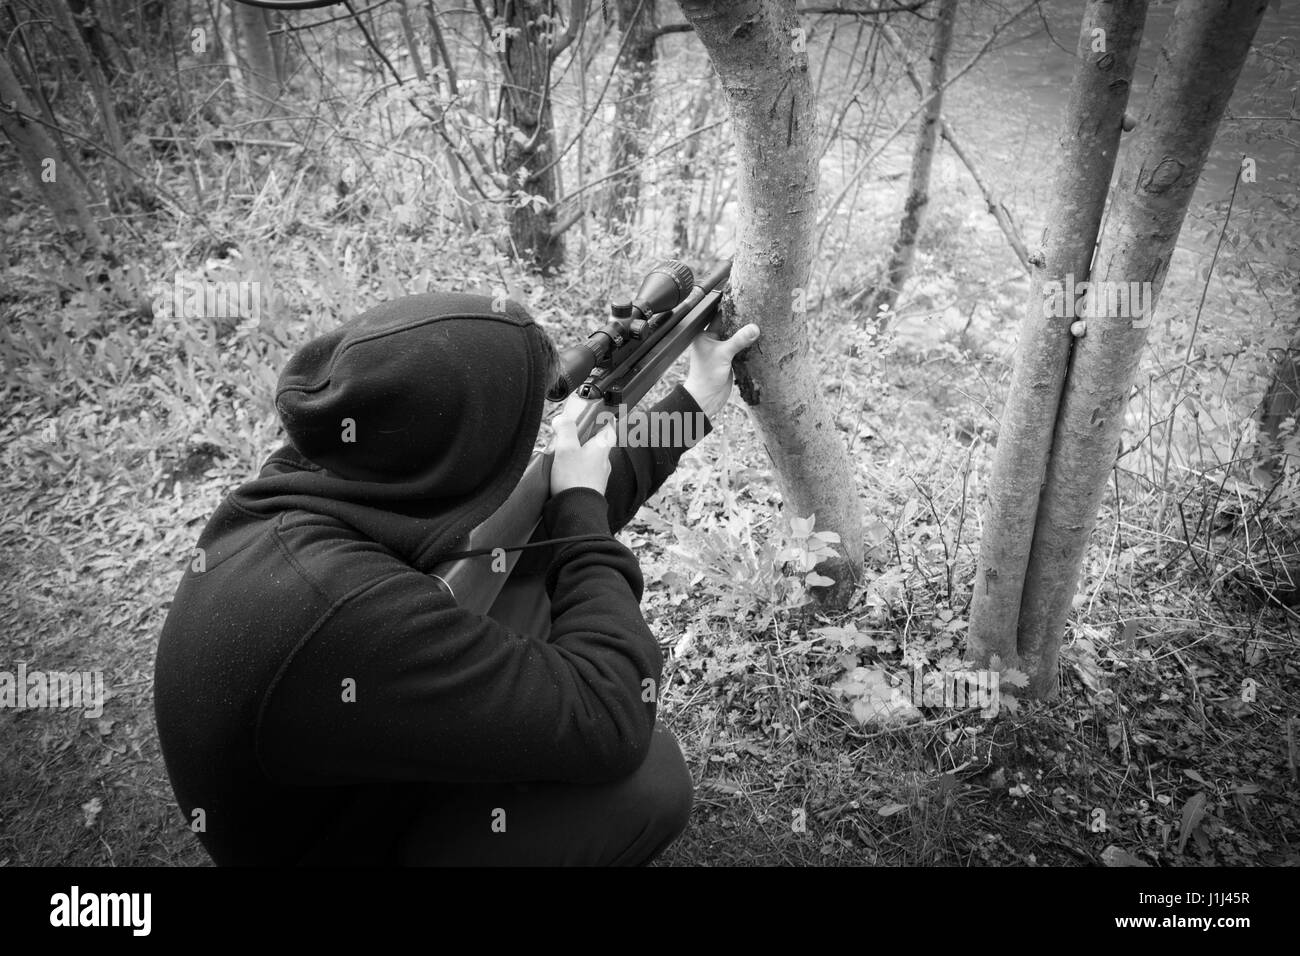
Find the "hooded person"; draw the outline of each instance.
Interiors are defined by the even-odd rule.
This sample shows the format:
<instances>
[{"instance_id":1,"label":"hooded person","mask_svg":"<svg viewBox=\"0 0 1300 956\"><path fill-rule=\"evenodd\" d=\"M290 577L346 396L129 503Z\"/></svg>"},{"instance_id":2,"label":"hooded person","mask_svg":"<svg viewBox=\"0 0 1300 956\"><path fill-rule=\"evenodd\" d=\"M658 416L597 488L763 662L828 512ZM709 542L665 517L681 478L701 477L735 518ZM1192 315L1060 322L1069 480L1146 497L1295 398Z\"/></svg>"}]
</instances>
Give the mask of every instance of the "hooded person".
<instances>
[{"instance_id":1,"label":"hooded person","mask_svg":"<svg viewBox=\"0 0 1300 956\"><path fill-rule=\"evenodd\" d=\"M639 608L643 582L635 557L612 536L674 470L685 448L557 447L543 523L548 538L582 538L552 548L534 580L548 619L538 628L464 610L431 570L510 495L529 461L540 429L546 391L555 378L555 348L524 309L512 301L497 312L488 297L434 293L387 302L301 347L279 377L275 404L289 438L252 480L225 498L203 531L168 612L155 661L155 716L168 775L186 821L217 864L641 864L653 858L685 829L692 784L676 740L657 723L654 695L663 662ZM731 388L730 359L758 336L750 325L726 342L702 337L692 348L690 373L653 411L717 417Z\"/></svg>"}]
</instances>

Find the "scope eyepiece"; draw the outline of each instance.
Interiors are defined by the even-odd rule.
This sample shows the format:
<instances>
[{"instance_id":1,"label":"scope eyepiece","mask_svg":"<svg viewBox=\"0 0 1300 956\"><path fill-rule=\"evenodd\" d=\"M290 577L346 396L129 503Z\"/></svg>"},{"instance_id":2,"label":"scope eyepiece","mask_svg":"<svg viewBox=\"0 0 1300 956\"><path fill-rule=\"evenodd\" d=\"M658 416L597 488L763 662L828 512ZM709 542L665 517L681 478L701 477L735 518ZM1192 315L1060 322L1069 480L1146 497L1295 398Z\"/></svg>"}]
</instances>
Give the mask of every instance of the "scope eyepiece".
<instances>
[{"instance_id":1,"label":"scope eyepiece","mask_svg":"<svg viewBox=\"0 0 1300 956\"><path fill-rule=\"evenodd\" d=\"M597 357L593 350L586 345L568 347L560 355L559 370L557 380L547 392L547 399L554 402L562 401L583 383L596 365Z\"/></svg>"}]
</instances>

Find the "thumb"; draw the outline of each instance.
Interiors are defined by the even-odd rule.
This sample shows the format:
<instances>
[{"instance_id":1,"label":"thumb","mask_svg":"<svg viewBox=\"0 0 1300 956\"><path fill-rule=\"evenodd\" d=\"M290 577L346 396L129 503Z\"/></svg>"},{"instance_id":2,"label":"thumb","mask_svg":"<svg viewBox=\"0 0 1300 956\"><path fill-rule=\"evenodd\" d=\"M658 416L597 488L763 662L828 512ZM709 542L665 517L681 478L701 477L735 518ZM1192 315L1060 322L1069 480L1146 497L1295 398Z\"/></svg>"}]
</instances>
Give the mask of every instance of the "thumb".
<instances>
[{"instance_id":1,"label":"thumb","mask_svg":"<svg viewBox=\"0 0 1300 956\"><path fill-rule=\"evenodd\" d=\"M617 440L617 435L612 423L606 425L592 438L592 442L607 449L612 448L615 444Z\"/></svg>"},{"instance_id":2,"label":"thumb","mask_svg":"<svg viewBox=\"0 0 1300 956\"><path fill-rule=\"evenodd\" d=\"M760 330L756 324L750 323L740 329L725 341L728 353L732 357L756 342L760 336Z\"/></svg>"}]
</instances>

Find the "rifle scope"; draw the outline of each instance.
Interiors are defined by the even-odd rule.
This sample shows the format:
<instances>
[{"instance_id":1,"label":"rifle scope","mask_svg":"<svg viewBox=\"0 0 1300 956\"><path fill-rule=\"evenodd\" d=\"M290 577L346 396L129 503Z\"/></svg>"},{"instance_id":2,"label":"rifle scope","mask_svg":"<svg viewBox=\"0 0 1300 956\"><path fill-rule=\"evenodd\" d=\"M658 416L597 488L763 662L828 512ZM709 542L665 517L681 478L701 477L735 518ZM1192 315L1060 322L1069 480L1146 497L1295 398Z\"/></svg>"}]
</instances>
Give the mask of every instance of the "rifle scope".
<instances>
[{"instance_id":1,"label":"rifle scope","mask_svg":"<svg viewBox=\"0 0 1300 956\"><path fill-rule=\"evenodd\" d=\"M677 260L665 260L654 267L646 276L630 301L613 301L610 305L610 320L604 328L591 334L585 343L565 349L560 355L560 373L547 394L550 401L561 401L582 384L596 367L601 365L629 339L640 339L648 329L652 329L654 317L672 310L689 295L695 283L691 269Z\"/></svg>"}]
</instances>

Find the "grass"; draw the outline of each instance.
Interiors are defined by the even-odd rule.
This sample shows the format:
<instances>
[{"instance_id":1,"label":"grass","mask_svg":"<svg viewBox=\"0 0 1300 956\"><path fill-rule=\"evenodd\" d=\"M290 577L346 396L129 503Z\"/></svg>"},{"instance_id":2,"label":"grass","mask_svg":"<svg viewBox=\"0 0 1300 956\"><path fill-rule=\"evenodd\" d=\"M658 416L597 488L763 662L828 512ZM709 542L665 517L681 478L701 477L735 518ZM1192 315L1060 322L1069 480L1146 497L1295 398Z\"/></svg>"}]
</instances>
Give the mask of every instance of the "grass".
<instances>
[{"instance_id":1,"label":"grass","mask_svg":"<svg viewBox=\"0 0 1300 956\"><path fill-rule=\"evenodd\" d=\"M988 422L980 424L980 383L997 380L1000 359L970 350L954 332L938 343L863 332L823 358L828 396L857 464L874 542L869 577L848 612L834 620L780 608L778 594L730 608L720 598L739 584L726 568L683 578L670 551L675 522L707 535L726 534L726 518L740 516L758 542L787 543L760 450L738 405L728 409L722 434L692 456L624 535L644 561L649 585L644 607L668 657L662 715L680 738L698 787L692 826L663 862L681 864L1097 864L1109 846L1154 864L1295 864L1295 752L1287 717L1298 712L1294 611L1267 606L1225 569L1250 566L1249 524L1273 521L1274 536L1295 523L1268 507L1253 517L1205 479L1170 488L1193 523L1206 518L1193 549L1151 531L1157 496L1109 503L1101 521L1067 655L1060 700L982 720L975 712L928 708L906 727L864 726L838 691L847 669L864 665L902 673L905 662L952 663L978 539L972 478L988 467ZM33 340L16 331L38 315L60 316L58 288L6 290L9 415L0 430L4 468L0 555L10 585L0 600L3 658L49 669L102 669L111 690L98 721L61 711L0 711L0 860L7 864L196 865L207 861L172 804L152 722L150 683L157 634L190 544L221 497L251 474L275 440L265 377L291 345L335 317L307 296L291 305L296 319L255 329L146 321L133 306L129 286L102 285L101 311L81 325L74 292L59 318L47 319ZM871 641L846 651L817 633L827 626L850 626ZM28 262L50 254L37 236L11 255ZM1204 810L1184 826L1186 808L1203 793ZM131 368L108 368L111 342ZM1247 677L1258 683L1253 703L1241 700Z\"/></svg>"}]
</instances>

